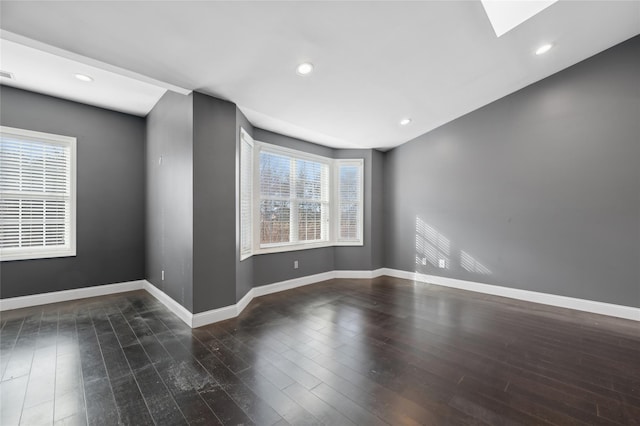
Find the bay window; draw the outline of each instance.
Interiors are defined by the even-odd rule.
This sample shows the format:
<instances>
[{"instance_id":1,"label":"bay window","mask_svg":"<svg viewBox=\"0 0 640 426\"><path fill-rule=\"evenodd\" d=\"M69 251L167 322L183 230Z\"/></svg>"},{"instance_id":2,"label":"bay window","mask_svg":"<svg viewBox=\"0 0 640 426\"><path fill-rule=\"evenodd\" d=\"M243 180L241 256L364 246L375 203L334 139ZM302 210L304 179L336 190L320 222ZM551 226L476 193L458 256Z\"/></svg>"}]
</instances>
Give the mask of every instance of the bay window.
<instances>
[{"instance_id":1,"label":"bay window","mask_svg":"<svg viewBox=\"0 0 640 426\"><path fill-rule=\"evenodd\" d=\"M240 254L242 259L254 254L293 250L334 245L362 245L362 208L363 159L338 160L310 154L252 140L245 131L241 129L240 167Z\"/></svg>"}]
</instances>

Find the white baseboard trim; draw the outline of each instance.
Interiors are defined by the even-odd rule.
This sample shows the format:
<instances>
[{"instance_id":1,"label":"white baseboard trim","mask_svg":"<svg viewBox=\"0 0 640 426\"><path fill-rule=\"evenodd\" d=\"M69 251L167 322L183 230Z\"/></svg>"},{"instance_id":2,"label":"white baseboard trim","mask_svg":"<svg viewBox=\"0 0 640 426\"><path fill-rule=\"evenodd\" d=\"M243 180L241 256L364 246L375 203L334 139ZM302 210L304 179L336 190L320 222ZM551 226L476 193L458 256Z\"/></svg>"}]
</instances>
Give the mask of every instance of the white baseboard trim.
<instances>
[{"instance_id":1,"label":"white baseboard trim","mask_svg":"<svg viewBox=\"0 0 640 426\"><path fill-rule=\"evenodd\" d=\"M383 269L378 269L373 271L349 271L339 270L326 272L292 279L275 283L252 288L239 302L234 305L203 312L193 315L192 327L199 327L238 316L254 298L320 282L337 278L362 279L371 279L382 275Z\"/></svg>"},{"instance_id":2,"label":"white baseboard trim","mask_svg":"<svg viewBox=\"0 0 640 426\"><path fill-rule=\"evenodd\" d=\"M251 289L234 305L203 312L193 315L192 327L196 328L224 320L236 317L241 314L246 307L254 298L291 289L335 278L335 271L328 272L292 279L272 284L255 287Z\"/></svg>"},{"instance_id":3,"label":"white baseboard trim","mask_svg":"<svg viewBox=\"0 0 640 426\"><path fill-rule=\"evenodd\" d=\"M238 308L238 304L237 304L227 306L203 312L199 313L193 315L191 324L189 325L193 328L196 328L217 322L233 318L239 315Z\"/></svg>"},{"instance_id":4,"label":"white baseboard trim","mask_svg":"<svg viewBox=\"0 0 640 426\"><path fill-rule=\"evenodd\" d=\"M372 272L372 277L370 278L376 278L384 275L385 268L380 268L373 271Z\"/></svg>"},{"instance_id":5,"label":"white baseboard trim","mask_svg":"<svg viewBox=\"0 0 640 426\"><path fill-rule=\"evenodd\" d=\"M640 308L631 307L563 296L486 284L413 272L384 268L384 275L426 283L504 297L548 305L582 311L632 320L640 321Z\"/></svg>"},{"instance_id":6,"label":"white baseboard trim","mask_svg":"<svg viewBox=\"0 0 640 426\"><path fill-rule=\"evenodd\" d=\"M253 293L252 297L257 297L287 290L311 284L336 278L336 270L327 272L301 277L275 283L252 288L251 292Z\"/></svg>"},{"instance_id":7,"label":"white baseboard trim","mask_svg":"<svg viewBox=\"0 0 640 426\"><path fill-rule=\"evenodd\" d=\"M333 271L335 274L334 278L349 279L371 279L376 278L383 275L383 268L370 271L361 271L339 270Z\"/></svg>"},{"instance_id":8,"label":"white baseboard trim","mask_svg":"<svg viewBox=\"0 0 640 426\"><path fill-rule=\"evenodd\" d=\"M255 296L255 293L253 289L251 289L237 302L236 306L237 310L237 315L238 315L245 309Z\"/></svg>"},{"instance_id":9,"label":"white baseboard trim","mask_svg":"<svg viewBox=\"0 0 640 426\"><path fill-rule=\"evenodd\" d=\"M169 296L164 292L146 280L144 280L143 288L183 321L184 322L191 327L193 314L179 303Z\"/></svg>"},{"instance_id":10,"label":"white baseboard trim","mask_svg":"<svg viewBox=\"0 0 640 426\"><path fill-rule=\"evenodd\" d=\"M532 302L632 320L640 321L640 308L631 307L550 294L498 286L387 268L382 268L371 271L332 271L293 279L253 288L235 304L199 313L193 314L161 290L145 280L141 280L40 294L10 298L0 300L0 311L22 308L144 289L164 305L190 327L195 328L238 316L254 298L320 282L336 278L355 279L372 279L383 275L437 285Z\"/></svg>"},{"instance_id":11,"label":"white baseboard trim","mask_svg":"<svg viewBox=\"0 0 640 426\"><path fill-rule=\"evenodd\" d=\"M0 311L10 310L47 304L112 294L143 289L145 280L138 280L112 284L100 285L89 287L37 294L10 298L0 299Z\"/></svg>"},{"instance_id":12,"label":"white baseboard trim","mask_svg":"<svg viewBox=\"0 0 640 426\"><path fill-rule=\"evenodd\" d=\"M193 328L201 327L206 325L236 317L243 311L253 298L299 287L336 278L336 272L344 272L342 271L331 271L323 273L301 277L263 286L255 287L250 290L236 304L210 310L195 314L193 314L177 302L149 282L145 281L145 289L188 325ZM348 271L354 273L349 277L352 278L358 273L361 275L370 274L370 271Z\"/></svg>"}]
</instances>

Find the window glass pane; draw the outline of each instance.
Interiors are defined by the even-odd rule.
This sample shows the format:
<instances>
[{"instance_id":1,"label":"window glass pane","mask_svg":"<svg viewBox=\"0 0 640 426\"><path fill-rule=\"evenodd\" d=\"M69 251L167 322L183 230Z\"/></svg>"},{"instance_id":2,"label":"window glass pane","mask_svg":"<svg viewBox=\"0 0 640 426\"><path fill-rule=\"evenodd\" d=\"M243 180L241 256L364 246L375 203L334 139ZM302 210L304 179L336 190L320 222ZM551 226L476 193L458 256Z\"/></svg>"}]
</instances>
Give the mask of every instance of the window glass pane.
<instances>
[{"instance_id":1,"label":"window glass pane","mask_svg":"<svg viewBox=\"0 0 640 426\"><path fill-rule=\"evenodd\" d=\"M290 159L287 157L266 152L260 152L260 172L261 194L266 196L279 197L289 197L290 193Z\"/></svg>"},{"instance_id":2,"label":"window glass pane","mask_svg":"<svg viewBox=\"0 0 640 426\"><path fill-rule=\"evenodd\" d=\"M300 242L307 241L321 240L323 235L322 230L323 204L319 202L300 202L298 205L298 238Z\"/></svg>"},{"instance_id":3,"label":"window glass pane","mask_svg":"<svg viewBox=\"0 0 640 426\"><path fill-rule=\"evenodd\" d=\"M290 242L290 201L272 200L267 199L260 202L260 244L266 244Z\"/></svg>"},{"instance_id":4,"label":"window glass pane","mask_svg":"<svg viewBox=\"0 0 640 426\"><path fill-rule=\"evenodd\" d=\"M21 204L19 199L5 198L0 198L0 222L0 247L5 248L16 247L20 247L20 216Z\"/></svg>"},{"instance_id":5,"label":"window glass pane","mask_svg":"<svg viewBox=\"0 0 640 426\"><path fill-rule=\"evenodd\" d=\"M339 171L339 219L339 238L345 240L359 240L359 220L360 216L359 212L360 206L360 167L356 165L341 165Z\"/></svg>"},{"instance_id":6,"label":"window glass pane","mask_svg":"<svg viewBox=\"0 0 640 426\"><path fill-rule=\"evenodd\" d=\"M3 137L0 147L0 191L17 191L66 194L68 190L69 168L68 147L40 142L20 140L9 137Z\"/></svg>"},{"instance_id":7,"label":"window glass pane","mask_svg":"<svg viewBox=\"0 0 640 426\"><path fill-rule=\"evenodd\" d=\"M321 200L322 196L322 163L299 159L296 159L296 195L299 199L310 200Z\"/></svg>"}]
</instances>

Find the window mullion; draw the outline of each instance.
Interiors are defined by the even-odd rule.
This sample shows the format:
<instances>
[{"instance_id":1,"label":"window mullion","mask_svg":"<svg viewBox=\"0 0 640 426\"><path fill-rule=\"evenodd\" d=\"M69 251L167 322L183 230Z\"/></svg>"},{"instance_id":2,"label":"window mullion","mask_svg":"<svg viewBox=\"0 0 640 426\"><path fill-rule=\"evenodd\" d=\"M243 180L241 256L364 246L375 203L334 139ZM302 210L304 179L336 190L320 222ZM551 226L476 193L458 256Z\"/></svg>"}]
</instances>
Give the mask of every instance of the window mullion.
<instances>
[{"instance_id":1,"label":"window mullion","mask_svg":"<svg viewBox=\"0 0 640 426\"><path fill-rule=\"evenodd\" d=\"M253 155L253 171L252 180L253 184L252 191L253 189L252 218L252 252L254 253L260 249L261 229L261 193L260 158L261 146L258 144L254 144Z\"/></svg>"},{"instance_id":2,"label":"window mullion","mask_svg":"<svg viewBox=\"0 0 640 426\"><path fill-rule=\"evenodd\" d=\"M24 227L23 212L23 204L24 200L23 199L19 199L18 204L19 202L18 218L19 222L18 227L18 247L22 248L23 246L23 231Z\"/></svg>"},{"instance_id":3,"label":"window mullion","mask_svg":"<svg viewBox=\"0 0 640 426\"><path fill-rule=\"evenodd\" d=\"M293 243L298 241L298 210L297 187L297 171L295 158L291 157L290 160L290 237L289 241Z\"/></svg>"},{"instance_id":4,"label":"window mullion","mask_svg":"<svg viewBox=\"0 0 640 426\"><path fill-rule=\"evenodd\" d=\"M20 197L19 201L18 220L19 218L18 233L18 240L19 242L18 247L22 249L24 241L23 235L24 229L24 223L23 219L24 213L24 199ZM19 172L19 190L22 191L24 184L24 171L22 167L20 167ZM24 151L22 147L20 149L20 164L24 163Z\"/></svg>"},{"instance_id":5,"label":"window mullion","mask_svg":"<svg viewBox=\"0 0 640 426\"><path fill-rule=\"evenodd\" d=\"M43 212L41 220L42 230L42 245L46 247L47 245L47 239L49 232L47 225L47 200L42 200L42 206ZM43 154L42 172L43 176L42 183L42 191L46 193L48 188L47 187L48 172L47 167L47 156Z\"/></svg>"},{"instance_id":6,"label":"window mullion","mask_svg":"<svg viewBox=\"0 0 640 426\"><path fill-rule=\"evenodd\" d=\"M329 207L331 212L330 223L330 238L333 244L338 240L339 224L339 212L338 207L339 201L338 186L339 178L338 174L339 164L336 160L333 160L332 165L331 175L332 179L332 184L330 188L331 192L330 197L330 205Z\"/></svg>"},{"instance_id":7,"label":"window mullion","mask_svg":"<svg viewBox=\"0 0 640 426\"><path fill-rule=\"evenodd\" d=\"M329 209L331 205L331 178L330 174L332 169L332 163L323 165L321 172L321 239L330 241L330 231L331 227L329 222L332 215Z\"/></svg>"}]
</instances>

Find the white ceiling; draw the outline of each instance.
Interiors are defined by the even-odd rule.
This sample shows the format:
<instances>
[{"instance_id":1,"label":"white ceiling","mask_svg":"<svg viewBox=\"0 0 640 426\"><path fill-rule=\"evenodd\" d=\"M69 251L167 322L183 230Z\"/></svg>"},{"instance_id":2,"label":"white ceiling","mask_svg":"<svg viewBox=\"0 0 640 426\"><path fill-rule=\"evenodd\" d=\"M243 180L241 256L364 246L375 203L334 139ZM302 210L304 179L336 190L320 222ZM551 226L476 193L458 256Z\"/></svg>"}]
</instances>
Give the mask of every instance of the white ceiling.
<instances>
[{"instance_id":1,"label":"white ceiling","mask_svg":"<svg viewBox=\"0 0 640 426\"><path fill-rule=\"evenodd\" d=\"M75 60L63 57L4 39L0 39L0 69L9 71L15 76L11 80L3 79L2 83L11 86L98 106L112 109L131 114L145 116L154 106L166 90L156 85L151 84ZM90 76L95 80L90 83L80 81L73 76L77 73Z\"/></svg>"},{"instance_id":2,"label":"white ceiling","mask_svg":"<svg viewBox=\"0 0 640 426\"><path fill-rule=\"evenodd\" d=\"M334 147L388 148L396 146L640 33L640 1L575 1L561 0L498 38L480 1L429 2L425 1L281 2L260 1L248 2L90 2L23 2L1 1L0 27L12 38L45 43L81 62L99 64L161 88L196 90L235 102L255 126ZM294 72L298 63L310 60L316 67L312 74L303 78ZM545 55L535 56L534 50L547 41L556 46ZM37 67L45 82L51 75L49 65ZM400 127L399 119L411 116L411 125ZM18 82L22 76L14 70Z\"/></svg>"}]
</instances>

